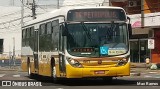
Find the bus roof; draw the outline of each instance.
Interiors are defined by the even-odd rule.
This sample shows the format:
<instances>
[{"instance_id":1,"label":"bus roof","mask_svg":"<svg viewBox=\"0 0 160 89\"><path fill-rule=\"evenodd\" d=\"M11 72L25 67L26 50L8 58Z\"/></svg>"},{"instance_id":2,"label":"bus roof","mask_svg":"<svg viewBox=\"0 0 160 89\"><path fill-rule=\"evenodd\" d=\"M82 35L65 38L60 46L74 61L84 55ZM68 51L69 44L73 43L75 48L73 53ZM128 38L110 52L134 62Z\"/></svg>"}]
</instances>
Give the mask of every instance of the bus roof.
<instances>
[{"instance_id":1,"label":"bus roof","mask_svg":"<svg viewBox=\"0 0 160 89\"><path fill-rule=\"evenodd\" d=\"M66 18L67 13L69 10L80 9L96 9L101 8L116 9L120 9L124 10L124 9L120 7L106 6L92 7L94 6L90 7L90 6L85 7L87 6L84 7L80 6L82 7L78 6L77 7L73 6L70 6L68 7L63 7L59 9L54 10L50 12L37 16L37 18L28 22L24 23L24 26L22 27L25 27L29 25L30 25L43 21L47 19L53 18L59 16L65 16Z\"/></svg>"}]
</instances>

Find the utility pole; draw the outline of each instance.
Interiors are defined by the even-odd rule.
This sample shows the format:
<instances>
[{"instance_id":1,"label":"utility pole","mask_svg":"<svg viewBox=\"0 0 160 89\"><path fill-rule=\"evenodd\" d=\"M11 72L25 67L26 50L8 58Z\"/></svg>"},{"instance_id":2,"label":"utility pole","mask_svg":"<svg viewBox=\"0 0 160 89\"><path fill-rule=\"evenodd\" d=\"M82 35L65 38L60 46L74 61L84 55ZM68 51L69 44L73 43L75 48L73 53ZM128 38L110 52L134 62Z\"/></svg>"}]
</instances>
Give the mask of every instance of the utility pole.
<instances>
[{"instance_id":1,"label":"utility pole","mask_svg":"<svg viewBox=\"0 0 160 89\"><path fill-rule=\"evenodd\" d=\"M15 67L15 38L13 36L13 59L12 57L14 64Z\"/></svg>"},{"instance_id":2,"label":"utility pole","mask_svg":"<svg viewBox=\"0 0 160 89\"><path fill-rule=\"evenodd\" d=\"M14 6L14 0L10 0L10 5L13 6Z\"/></svg>"},{"instance_id":3,"label":"utility pole","mask_svg":"<svg viewBox=\"0 0 160 89\"><path fill-rule=\"evenodd\" d=\"M23 23L24 11L24 1L22 0L21 5L21 30L22 32Z\"/></svg>"},{"instance_id":4,"label":"utility pole","mask_svg":"<svg viewBox=\"0 0 160 89\"><path fill-rule=\"evenodd\" d=\"M144 0L141 0L141 27L144 27Z\"/></svg>"},{"instance_id":5,"label":"utility pole","mask_svg":"<svg viewBox=\"0 0 160 89\"><path fill-rule=\"evenodd\" d=\"M35 0L33 0L32 7L32 15L33 19L36 19L36 9Z\"/></svg>"},{"instance_id":6,"label":"utility pole","mask_svg":"<svg viewBox=\"0 0 160 89\"><path fill-rule=\"evenodd\" d=\"M10 45L9 48L9 66L11 69L11 58L12 60L11 54L12 54L10 50Z\"/></svg>"},{"instance_id":7,"label":"utility pole","mask_svg":"<svg viewBox=\"0 0 160 89\"><path fill-rule=\"evenodd\" d=\"M57 0L57 9L61 8L59 6L59 0Z\"/></svg>"},{"instance_id":8,"label":"utility pole","mask_svg":"<svg viewBox=\"0 0 160 89\"><path fill-rule=\"evenodd\" d=\"M14 5L14 0L13 1L13 7Z\"/></svg>"}]
</instances>

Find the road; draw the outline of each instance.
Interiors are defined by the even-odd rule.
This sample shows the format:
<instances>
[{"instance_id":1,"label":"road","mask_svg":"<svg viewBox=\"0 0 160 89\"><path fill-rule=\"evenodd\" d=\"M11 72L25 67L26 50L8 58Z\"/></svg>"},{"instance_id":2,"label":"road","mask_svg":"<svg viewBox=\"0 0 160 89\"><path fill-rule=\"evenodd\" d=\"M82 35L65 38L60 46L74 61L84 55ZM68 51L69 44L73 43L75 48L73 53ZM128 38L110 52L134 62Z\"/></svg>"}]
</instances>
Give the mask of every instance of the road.
<instances>
[{"instance_id":1,"label":"road","mask_svg":"<svg viewBox=\"0 0 160 89\"><path fill-rule=\"evenodd\" d=\"M40 77L40 76L34 79L30 79L27 75L27 73L25 72L14 70L1 70L0 73L0 81L11 81L9 80L16 81L16 82L19 81L21 82L28 81L40 82L42 86L47 87L45 88L60 89L136 89L151 89L149 88L155 89L159 89L160 87L160 78L154 76L158 74L152 72L151 74L148 74L150 77L146 77L148 75L146 73L142 74L144 75L138 76L134 76L122 77L114 78L112 82L105 81L101 79L90 79L72 80L64 80L57 84L53 83L51 79L47 77ZM34 89L38 88L39 89L38 87L34 88ZM158 86L156 85L157 83L158 85ZM42 80L43 79L45 80ZM1 86L0 88L1 89Z\"/></svg>"}]
</instances>

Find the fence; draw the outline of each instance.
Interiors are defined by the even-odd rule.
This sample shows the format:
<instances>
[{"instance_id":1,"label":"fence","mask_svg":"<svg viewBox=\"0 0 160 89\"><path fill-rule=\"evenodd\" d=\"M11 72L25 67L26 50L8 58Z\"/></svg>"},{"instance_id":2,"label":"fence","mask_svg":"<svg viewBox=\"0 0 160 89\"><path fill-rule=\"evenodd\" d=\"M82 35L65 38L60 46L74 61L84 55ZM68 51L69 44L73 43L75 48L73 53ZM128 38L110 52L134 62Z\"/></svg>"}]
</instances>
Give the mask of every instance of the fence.
<instances>
[{"instance_id":1,"label":"fence","mask_svg":"<svg viewBox=\"0 0 160 89\"><path fill-rule=\"evenodd\" d=\"M7 66L11 67L16 66L20 66L21 64L21 59L14 59L16 60L10 59L3 59L5 60L0 60L0 67L9 67Z\"/></svg>"}]
</instances>

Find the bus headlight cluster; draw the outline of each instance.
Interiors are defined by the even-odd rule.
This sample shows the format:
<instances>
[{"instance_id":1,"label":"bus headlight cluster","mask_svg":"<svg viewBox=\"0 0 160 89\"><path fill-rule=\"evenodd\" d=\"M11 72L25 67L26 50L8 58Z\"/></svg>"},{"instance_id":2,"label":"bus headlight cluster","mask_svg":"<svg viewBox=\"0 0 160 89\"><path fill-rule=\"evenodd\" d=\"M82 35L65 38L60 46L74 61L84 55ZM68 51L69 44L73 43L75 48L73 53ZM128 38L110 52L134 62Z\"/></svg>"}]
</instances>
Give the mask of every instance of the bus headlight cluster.
<instances>
[{"instance_id":1,"label":"bus headlight cluster","mask_svg":"<svg viewBox=\"0 0 160 89\"><path fill-rule=\"evenodd\" d=\"M126 64L127 64L127 63L129 59L129 57L125 57L125 58L118 60L117 66L122 66Z\"/></svg>"},{"instance_id":2,"label":"bus headlight cluster","mask_svg":"<svg viewBox=\"0 0 160 89\"><path fill-rule=\"evenodd\" d=\"M74 67L82 67L81 63L80 63L76 60L72 58L68 57L67 56L67 60L70 65Z\"/></svg>"}]
</instances>

